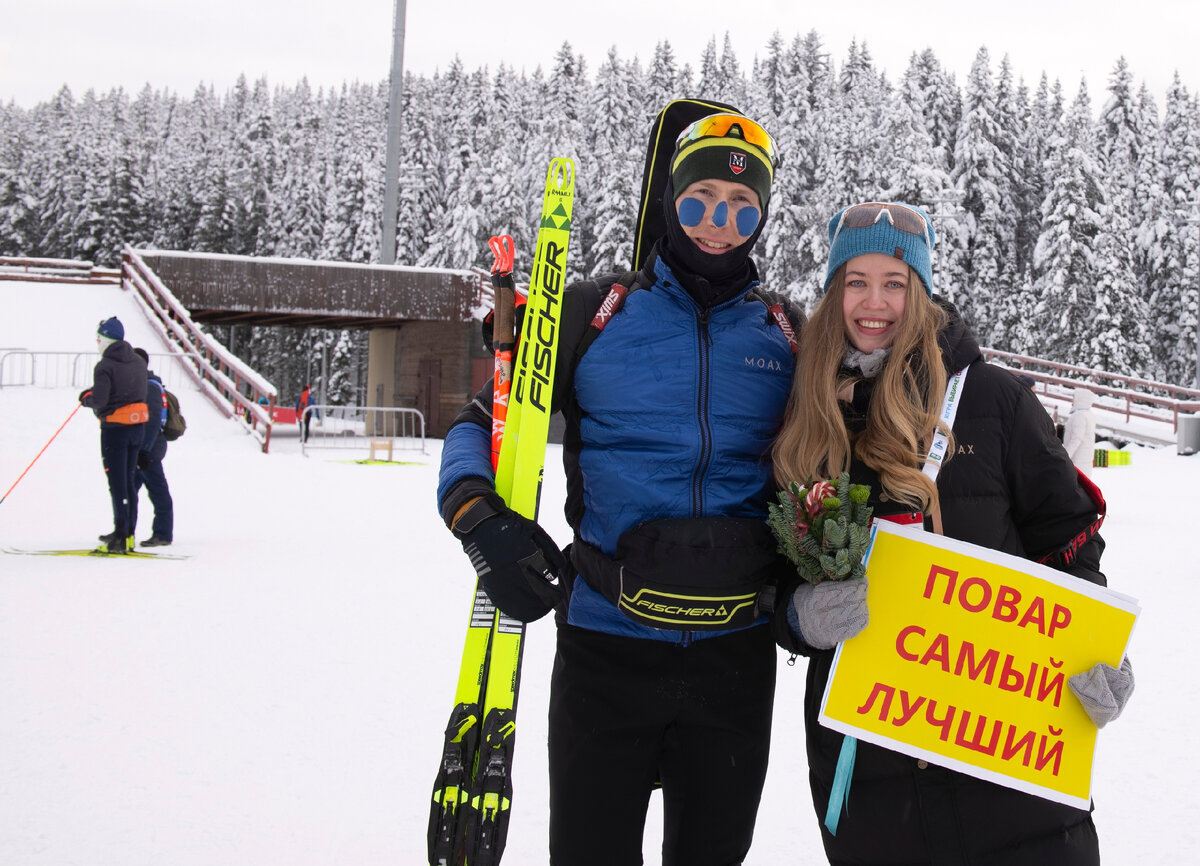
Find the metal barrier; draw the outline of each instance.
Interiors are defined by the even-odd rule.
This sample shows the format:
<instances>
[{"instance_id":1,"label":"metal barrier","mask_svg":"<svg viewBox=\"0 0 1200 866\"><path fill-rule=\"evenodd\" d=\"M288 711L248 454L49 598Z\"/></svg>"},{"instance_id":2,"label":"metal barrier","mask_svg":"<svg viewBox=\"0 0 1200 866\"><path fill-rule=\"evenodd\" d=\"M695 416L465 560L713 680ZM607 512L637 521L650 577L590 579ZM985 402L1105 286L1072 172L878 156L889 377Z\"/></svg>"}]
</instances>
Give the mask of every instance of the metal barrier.
<instances>
[{"instance_id":1,"label":"metal barrier","mask_svg":"<svg viewBox=\"0 0 1200 866\"><path fill-rule=\"evenodd\" d=\"M100 356L96 351L75 352L63 351L36 351L24 349L0 349L0 389L7 387L35 387L47 389L64 388L85 388L92 384L92 371ZM187 377L186 373L178 364L170 363L180 357L172 353L149 353L150 367L161 378L168 389L178 390Z\"/></svg>"},{"instance_id":2,"label":"metal barrier","mask_svg":"<svg viewBox=\"0 0 1200 866\"><path fill-rule=\"evenodd\" d=\"M307 457L309 449L332 449L367 452L371 456L382 449L390 456L394 450L413 450L425 454L425 419L420 411L413 408L340 406L322 404L308 406L303 415L300 432L302 453Z\"/></svg>"}]
</instances>

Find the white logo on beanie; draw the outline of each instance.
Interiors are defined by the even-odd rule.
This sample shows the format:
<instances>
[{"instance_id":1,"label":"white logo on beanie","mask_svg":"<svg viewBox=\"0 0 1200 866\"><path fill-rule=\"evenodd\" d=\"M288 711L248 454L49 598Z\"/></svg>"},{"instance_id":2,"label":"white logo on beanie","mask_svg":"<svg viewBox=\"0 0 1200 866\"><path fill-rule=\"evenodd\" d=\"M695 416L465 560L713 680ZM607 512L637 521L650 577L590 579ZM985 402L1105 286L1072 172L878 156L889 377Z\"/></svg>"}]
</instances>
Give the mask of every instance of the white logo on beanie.
<instances>
[{"instance_id":1,"label":"white logo on beanie","mask_svg":"<svg viewBox=\"0 0 1200 866\"><path fill-rule=\"evenodd\" d=\"M735 151L731 151L729 158L729 166L734 175L740 175L747 167L747 154Z\"/></svg>"}]
</instances>

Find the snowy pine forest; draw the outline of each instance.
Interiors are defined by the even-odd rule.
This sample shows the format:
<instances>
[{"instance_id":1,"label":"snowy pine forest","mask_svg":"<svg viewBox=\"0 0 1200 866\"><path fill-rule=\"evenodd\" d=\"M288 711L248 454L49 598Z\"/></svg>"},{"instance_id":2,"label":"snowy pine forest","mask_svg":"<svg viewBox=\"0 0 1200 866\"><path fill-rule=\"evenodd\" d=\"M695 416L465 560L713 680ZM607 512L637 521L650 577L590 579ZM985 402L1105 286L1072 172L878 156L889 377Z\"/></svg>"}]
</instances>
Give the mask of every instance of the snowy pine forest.
<instances>
[{"instance_id":1,"label":"snowy pine forest","mask_svg":"<svg viewBox=\"0 0 1200 866\"><path fill-rule=\"evenodd\" d=\"M934 216L938 239L934 289L959 305L985 346L1190 386L1196 365L1200 232L1200 101L1177 77L1166 94L1151 94L1119 57L1102 87L1084 81L1074 92L981 47L969 71L946 69L932 49L916 52L898 77L877 69L867 45L852 44L844 57L833 57L816 32L788 39L778 33L748 62L713 38L696 69L678 62L667 40L647 59L622 57L615 47L595 70L565 42L550 69L519 73L509 63L452 61L434 76L405 74L397 232L398 264L462 268L489 265L488 236L513 234L520 269L529 265L548 158L569 155L579 168L570 267L575 277L629 268L648 129L655 112L673 97L698 96L736 105L772 131L783 154L757 261L766 283L807 305L817 296L827 250L826 223L833 211L854 200L900 200L922 205ZM67 88L32 109L0 104L0 255L82 258L111 266L123 246L378 263L385 164L388 82L348 82L330 91L243 78L225 95L201 84L190 96L155 90L72 93ZM244 328L212 330L276 384L311 379L329 402L354 402L366 333ZM327 358L324 380L312 359Z\"/></svg>"}]
</instances>

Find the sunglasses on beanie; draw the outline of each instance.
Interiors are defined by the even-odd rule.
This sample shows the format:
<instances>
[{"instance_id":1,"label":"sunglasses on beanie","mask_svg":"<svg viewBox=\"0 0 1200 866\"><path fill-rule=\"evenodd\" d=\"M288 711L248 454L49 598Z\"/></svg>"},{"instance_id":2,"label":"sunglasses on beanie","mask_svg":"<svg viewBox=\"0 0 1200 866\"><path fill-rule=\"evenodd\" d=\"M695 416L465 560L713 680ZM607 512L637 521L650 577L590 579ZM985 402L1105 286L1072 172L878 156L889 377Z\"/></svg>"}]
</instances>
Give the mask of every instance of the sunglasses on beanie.
<instances>
[{"instance_id":1,"label":"sunglasses on beanie","mask_svg":"<svg viewBox=\"0 0 1200 866\"><path fill-rule=\"evenodd\" d=\"M835 242L842 229L849 228L853 229L870 227L886 216L889 223L897 230L905 233L923 237L928 248L932 249L932 243L927 222L920 213L902 205L871 202L847 207L842 213L830 244Z\"/></svg>"},{"instance_id":2,"label":"sunglasses on beanie","mask_svg":"<svg viewBox=\"0 0 1200 866\"><path fill-rule=\"evenodd\" d=\"M773 138L757 123L742 115L722 113L707 116L695 121L682 131L676 141L677 148L687 141L698 141L705 138L717 138L726 137L736 128L738 135L743 141L760 149L768 158L773 168L778 166L778 150Z\"/></svg>"}]
</instances>

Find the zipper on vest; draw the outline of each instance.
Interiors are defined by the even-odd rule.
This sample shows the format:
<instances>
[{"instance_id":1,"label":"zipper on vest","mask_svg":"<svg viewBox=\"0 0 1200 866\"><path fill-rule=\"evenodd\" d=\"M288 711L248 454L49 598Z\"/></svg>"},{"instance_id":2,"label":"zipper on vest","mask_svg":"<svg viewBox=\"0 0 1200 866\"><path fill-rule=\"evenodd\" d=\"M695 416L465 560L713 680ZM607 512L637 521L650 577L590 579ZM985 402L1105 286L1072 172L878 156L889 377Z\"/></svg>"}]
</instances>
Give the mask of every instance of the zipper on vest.
<instances>
[{"instance_id":1,"label":"zipper on vest","mask_svg":"<svg viewBox=\"0 0 1200 866\"><path fill-rule=\"evenodd\" d=\"M699 385L697 397L697 418L700 435L700 450L692 484L692 508L694 516L702 516L704 512L704 502L703 491L704 481L712 456L712 437L710 413L711 345L711 335L709 331L709 324L711 317L711 308L705 307L700 310L697 316L698 332Z\"/></svg>"}]
</instances>

